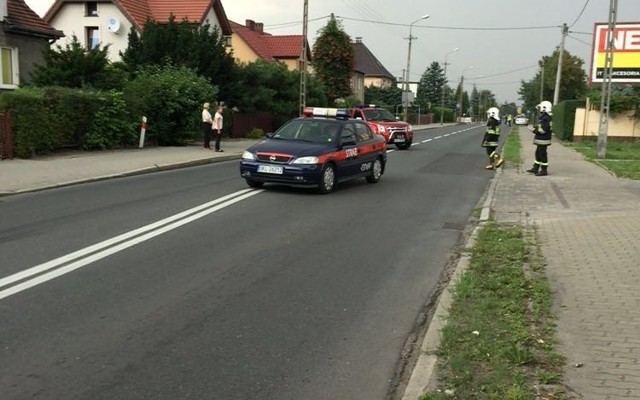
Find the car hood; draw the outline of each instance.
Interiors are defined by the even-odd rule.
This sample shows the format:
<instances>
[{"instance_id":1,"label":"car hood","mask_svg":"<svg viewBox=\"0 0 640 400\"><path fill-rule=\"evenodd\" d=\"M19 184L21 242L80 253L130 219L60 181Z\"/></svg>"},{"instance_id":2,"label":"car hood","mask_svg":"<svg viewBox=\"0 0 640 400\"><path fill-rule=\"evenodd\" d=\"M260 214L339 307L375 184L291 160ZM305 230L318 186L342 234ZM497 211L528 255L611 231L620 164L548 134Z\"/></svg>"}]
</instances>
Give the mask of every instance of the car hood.
<instances>
[{"instance_id":1,"label":"car hood","mask_svg":"<svg viewBox=\"0 0 640 400\"><path fill-rule=\"evenodd\" d=\"M337 146L335 144L313 143L297 140L271 139L267 139L254 145L247 149L249 151L255 153L259 152L264 153L276 153L294 155L297 157L319 155L336 150Z\"/></svg>"},{"instance_id":2,"label":"car hood","mask_svg":"<svg viewBox=\"0 0 640 400\"><path fill-rule=\"evenodd\" d=\"M406 122L402 121L396 121L376 120L370 120L370 122L371 122L383 125L389 127L395 127L402 128L407 127L410 125Z\"/></svg>"}]
</instances>

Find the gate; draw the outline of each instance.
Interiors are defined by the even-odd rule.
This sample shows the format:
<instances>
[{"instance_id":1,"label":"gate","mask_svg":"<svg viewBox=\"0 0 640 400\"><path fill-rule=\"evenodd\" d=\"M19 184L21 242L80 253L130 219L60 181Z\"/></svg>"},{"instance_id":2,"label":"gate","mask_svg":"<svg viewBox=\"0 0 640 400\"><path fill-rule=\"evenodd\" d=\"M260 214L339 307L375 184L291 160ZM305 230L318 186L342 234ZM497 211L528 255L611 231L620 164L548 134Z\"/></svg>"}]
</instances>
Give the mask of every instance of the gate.
<instances>
[{"instance_id":1,"label":"gate","mask_svg":"<svg viewBox=\"0 0 640 400\"><path fill-rule=\"evenodd\" d=\"M13 159L13 135L11 121L11 112L2 112L0 115L0 159Z\"/></svg>"}]
</instances>

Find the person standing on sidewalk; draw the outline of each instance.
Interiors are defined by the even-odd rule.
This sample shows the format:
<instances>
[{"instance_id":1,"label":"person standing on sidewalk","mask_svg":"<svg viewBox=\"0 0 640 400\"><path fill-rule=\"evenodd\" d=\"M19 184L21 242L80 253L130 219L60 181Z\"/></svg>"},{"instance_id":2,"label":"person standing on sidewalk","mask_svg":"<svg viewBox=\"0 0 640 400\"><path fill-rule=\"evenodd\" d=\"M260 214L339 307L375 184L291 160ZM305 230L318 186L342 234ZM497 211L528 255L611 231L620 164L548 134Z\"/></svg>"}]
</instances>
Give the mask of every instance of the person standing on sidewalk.
<instances>
[{"instance_id":1,"label":"person standing on sidewalk","mask_svg":"<svg viewBox=\"0 0 640 400\"><path fill-rule=\"evenodd\" d=\"M223 110L223 106L218 106L215 113L213 120L213 125L212 127L215 140L215 151L218 152L224 152L220 147L220 143L222 134L223 122L223 116L222 114Z\"/></svg>"},{"instance_id":2,"label":"person standing on sidewalk","mask_svg":"<svg viewBox=\"0 0 640 400\"><path fill-rule=\"evenodd\" d=\"M528 128L535 134L533 143L536 145L535 159L533 167L526 171L535 174L535 176L544 176L548 175L548 162L547 147L551 145L552 131L552 103L548 101L543 101L535 107L540 111L540 115L539 123L535 128L531 127Z\"/></svg>"},{"instance_id":3,"label":"person standing on sidewalk","mask_svg":"<svg viewBox=\"0 0 640 400\"><path fill-rule=\"evenodd\" d=\"M209 111L210 103L207 102L203 104L202 117L202 121L203 141L205 150L211 150L210 144L212 131L212 126L213 122L212 117Z\"/></svg>"},{"instance_id":4,"label":"person standing on sidewalk","mask_svg":"<svg viewBox=\"0 0 640 400\"><path fill-rule=\"evenodd\" d=\"M500 128L500 124L499 109L495 107L491 107L487 112L488 119L486 132L483 138L482 147L485 147L489 160L489 164L484 169L491 170L496 169L502 165L504 161L496 151L499 144Z\"/></svg>"}]
</instances>

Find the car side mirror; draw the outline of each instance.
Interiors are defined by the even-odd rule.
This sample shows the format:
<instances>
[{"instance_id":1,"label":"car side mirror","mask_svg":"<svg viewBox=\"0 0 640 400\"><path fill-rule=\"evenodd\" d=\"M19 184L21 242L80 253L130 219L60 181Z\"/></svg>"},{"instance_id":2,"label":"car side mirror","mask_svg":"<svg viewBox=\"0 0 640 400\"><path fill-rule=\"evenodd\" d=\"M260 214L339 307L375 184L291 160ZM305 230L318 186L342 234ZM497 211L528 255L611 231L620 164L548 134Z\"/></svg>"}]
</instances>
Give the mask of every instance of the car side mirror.
<instances>
[{"instance_id":1,"label":"car side mirror","mask_svg":"<svg viewBox=\"0 0 640 400\"><path fill-rule=\"evenodd\" d=\"M269 133L265 133L265 137L268 138L272 138L274 135L274 133L272 132L267 132Z\"/></svg>"}]
</instances>

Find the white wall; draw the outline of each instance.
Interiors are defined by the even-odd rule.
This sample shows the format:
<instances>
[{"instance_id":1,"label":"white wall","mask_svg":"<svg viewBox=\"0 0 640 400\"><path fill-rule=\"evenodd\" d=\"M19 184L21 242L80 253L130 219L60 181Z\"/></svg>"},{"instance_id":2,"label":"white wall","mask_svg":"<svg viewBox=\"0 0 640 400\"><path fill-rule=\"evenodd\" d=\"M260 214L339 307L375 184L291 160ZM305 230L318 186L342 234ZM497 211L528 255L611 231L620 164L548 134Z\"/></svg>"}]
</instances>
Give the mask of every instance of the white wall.
<instances>
[{"instance_id":1,"label":"white wall","mask_svg":"<svg viewBox=\"0 0 640 400\"><path fill-rule=\"evenodd\" d=\"M100 34L101 47L110 44L108 56L111 61L120 61L119 52L127 49L127 36L132 25L113 4L98 2L98 16L85 16L85 10L84 3L65 3L64 8L60 10L50 23L53 27L64 32L65 36L54 43L63 47L70 43L74 34L83 45L86 45L86 27L98 27ZM110 17L116 17L120 22L120 30L116 33L110 32L107 28L107 22Z\"/></svg>"}]
</instances>

